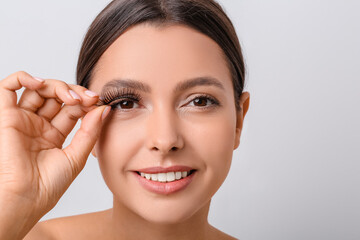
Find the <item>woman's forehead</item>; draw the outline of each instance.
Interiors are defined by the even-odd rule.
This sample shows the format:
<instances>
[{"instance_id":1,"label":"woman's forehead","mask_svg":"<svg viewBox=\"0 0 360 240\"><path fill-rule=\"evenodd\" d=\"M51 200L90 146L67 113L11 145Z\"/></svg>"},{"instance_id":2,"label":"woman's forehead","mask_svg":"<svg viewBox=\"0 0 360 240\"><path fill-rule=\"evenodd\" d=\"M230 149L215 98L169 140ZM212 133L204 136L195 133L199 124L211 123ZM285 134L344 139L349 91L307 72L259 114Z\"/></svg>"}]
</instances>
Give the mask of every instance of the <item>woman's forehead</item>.
<instances>
[{"instance_id":1,"label":"woman's forehead","mask_svg":"<svg viewBox=\"0 0 360 240\"><path fill-rule=\"evenodd\" d=\"M207 36L189 27L182 25L174 25L163 27L154 26L149 24L140 24L130 28L121 35L104 53L99 60L94 70L92 80L90 85L91 89L99 92L106 83L115 79L137 79L145 82L149 85L168 84L175 84L186 79L206 76L216 78L225 81L224 84L232 86L231 77L223 52L217 43Z\"/></svg>"}]
</instances>

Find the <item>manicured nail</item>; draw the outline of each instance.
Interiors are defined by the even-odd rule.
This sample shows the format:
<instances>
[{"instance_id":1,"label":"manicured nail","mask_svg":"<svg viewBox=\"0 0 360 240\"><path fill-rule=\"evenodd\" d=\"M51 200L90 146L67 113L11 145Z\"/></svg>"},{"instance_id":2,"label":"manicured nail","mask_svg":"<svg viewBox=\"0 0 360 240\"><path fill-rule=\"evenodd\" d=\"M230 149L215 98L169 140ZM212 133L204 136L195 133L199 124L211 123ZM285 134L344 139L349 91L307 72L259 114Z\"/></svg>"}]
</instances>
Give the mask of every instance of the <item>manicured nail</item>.
<instances>
[{"instance_id":1,"label":"manicured nail","mask_svg":"<svg viewBox=\"0 0 360 240\"><path fill-rule=\"evenodd\" d=\"M37 77L33 77L34 79L40 82L44 82L45 80L41 78Z\"/></svg>"},{"instance_id":2,"label":"manicured nail","mask_svg":"<svg viewBox=\"0 0 360 240\"><path fill-rule=\"evenodd\" d=\"M87 90L86 89L85 94L90 97L94 97L98 96L98 94L89 90Z\"/></svg>"},{"instance_id":3,"label":"manicured nail","mask_svg":"<svg viewBox=\"0 0 360 240\"><path fill-rule=\"evenodd\" d=\"M104 120L106 118L110 111L111 107L109 106L107 106L103 111L102 116L102 120Z\"/></svg>"},{"instance_id":4,"label":"manicured nail","mask_svg":"<svg viewBox=\"0 0 360 240\"><path fill-rule=\"evenodd\" d=\"M74 98L73 99L81 100L81 98L77 93L72 90L69 90L70 95Z\"/></svg>"}]
</instances>

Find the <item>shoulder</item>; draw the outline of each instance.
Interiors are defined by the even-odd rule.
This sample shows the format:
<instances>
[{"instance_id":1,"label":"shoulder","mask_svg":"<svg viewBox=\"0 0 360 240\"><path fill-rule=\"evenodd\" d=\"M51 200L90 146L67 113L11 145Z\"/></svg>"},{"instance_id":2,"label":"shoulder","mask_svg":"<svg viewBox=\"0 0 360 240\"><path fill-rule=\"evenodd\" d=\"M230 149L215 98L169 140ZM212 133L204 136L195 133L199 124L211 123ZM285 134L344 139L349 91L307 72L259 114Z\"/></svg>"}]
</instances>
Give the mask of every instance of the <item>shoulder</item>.
<instances>
[{"instance_id":1,"label":"shoulder","mask_svg":"<svg viewBox=\"0 0 360 240\"><path fill-rule=\"evenodd\" d=\"M231 236L210 225L210 233L211 237L208 239L219 240L238 240L238 239Z\"/></svg>"},{"instance_id":2,"label":"shoulder","mask_svg":"<svg viewBox=\"0 0 360 240\"><path fill-rule=\"evenodd\" d=\"M72 216L56 218L40 222L38 222L26 236L23 240L33 240L37 239L50 240L83 239L100 239L104 236L105 228L109 214L110 210L106 210L104 211L84 214Z\"/></svg>"}]
</instances>

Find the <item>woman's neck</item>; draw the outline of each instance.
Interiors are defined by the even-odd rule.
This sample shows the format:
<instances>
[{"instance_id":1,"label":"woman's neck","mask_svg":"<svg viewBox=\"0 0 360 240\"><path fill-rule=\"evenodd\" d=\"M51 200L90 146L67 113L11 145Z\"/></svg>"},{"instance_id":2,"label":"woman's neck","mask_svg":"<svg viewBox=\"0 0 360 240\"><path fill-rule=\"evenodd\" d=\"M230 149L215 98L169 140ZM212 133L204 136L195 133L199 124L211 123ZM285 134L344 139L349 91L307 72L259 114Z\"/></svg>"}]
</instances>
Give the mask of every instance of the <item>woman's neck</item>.
<instances>
[{"instance_id":1,"label":"woman's neck","mask_svg":"<svg viewBox=\"0 0 360 240\"><path fill-rule=\"evenodd\" d=\"M195 239L209 239L208 234L214 230L208 223L207 218L210 204L210 200L208 203L192 216L186 220L180 223L154 223L147 221L143 218L130 210L119 202L114 198L113 208L111 214L111 231L114 238L112 239L124 239L128 240L137 239L158 240L179 239L184 239L188 240Z\"/></svg>"}]
</instances>

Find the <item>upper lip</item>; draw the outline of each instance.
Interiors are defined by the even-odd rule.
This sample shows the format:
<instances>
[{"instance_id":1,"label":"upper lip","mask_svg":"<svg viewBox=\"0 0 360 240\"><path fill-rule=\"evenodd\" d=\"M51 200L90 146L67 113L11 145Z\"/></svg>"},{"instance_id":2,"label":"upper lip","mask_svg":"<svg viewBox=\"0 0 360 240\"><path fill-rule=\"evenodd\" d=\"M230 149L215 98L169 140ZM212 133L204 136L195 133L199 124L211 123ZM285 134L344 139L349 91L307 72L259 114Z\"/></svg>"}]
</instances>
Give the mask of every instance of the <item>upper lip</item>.
<instances>
[{"instance_id":1,"label":"upper lip","mask_svg":"<svg viewBox=\"0 0 360 240\"><path fill-rule=\"evenodd\" d=\"M193 170L195 169L187 166L183 166L177 165L176 166L164 167L159 166L153 167L144 168L136 170L138 172L147 173L151 173L153 174L158 173L175 172L180 172Z\"/></svg>"}]
</instances>

